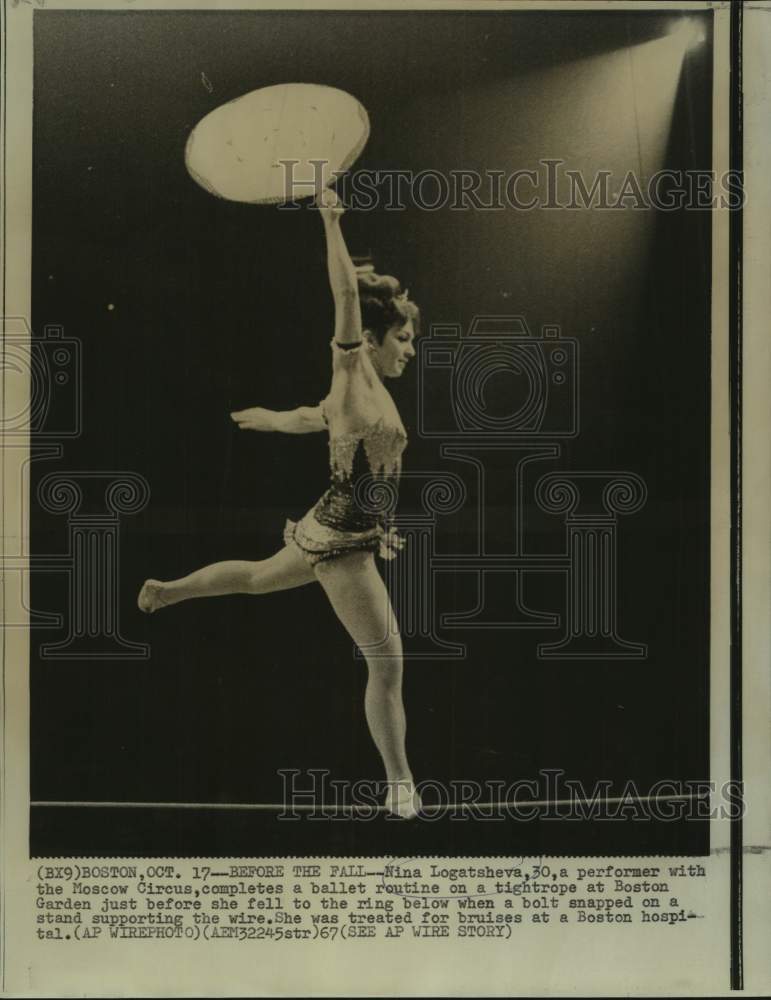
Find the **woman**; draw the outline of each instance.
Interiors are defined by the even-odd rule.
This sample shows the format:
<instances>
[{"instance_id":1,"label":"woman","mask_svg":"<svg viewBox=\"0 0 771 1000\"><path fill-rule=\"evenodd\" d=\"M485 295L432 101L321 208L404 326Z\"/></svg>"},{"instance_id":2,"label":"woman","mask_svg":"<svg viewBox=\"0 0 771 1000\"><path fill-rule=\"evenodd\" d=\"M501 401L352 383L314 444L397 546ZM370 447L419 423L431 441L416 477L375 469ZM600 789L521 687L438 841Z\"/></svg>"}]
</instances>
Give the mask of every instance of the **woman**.
<instances>
[{"instance_id":1,"label":"woman","mask_svg":"<svg viewBox=\"0 0 771 1000\"><path fill-rule=\"evenodd\" d=\"M258 407L230 414L242 429L296 433L329 431L331 487L299 522L287 521L284 533L285 547L268 559L257 561L226 561L207 566L177 581L146 580L137 601L145 613L192 598L236 593L263 594L318 581L325 591L335 612L364 655L369 669L364 708L370 732L384 763L388 785L385 809L404 818L413 818L421 808L405 749L406 722L402 698L402 645L386 587L376 567L374 553L391 559L402 543L381 517L359 502L362 487L374 478L396 484L407 439L399 414L382 380L400 376L415 353L413 345L419 313L394 278L377 276L371 267L355 271L339 226L343 209L335 193L327 190L316 202L326 231L328 272L335 305L331 389L320 405L277 413Z\"/></svg>"}]
</instances>

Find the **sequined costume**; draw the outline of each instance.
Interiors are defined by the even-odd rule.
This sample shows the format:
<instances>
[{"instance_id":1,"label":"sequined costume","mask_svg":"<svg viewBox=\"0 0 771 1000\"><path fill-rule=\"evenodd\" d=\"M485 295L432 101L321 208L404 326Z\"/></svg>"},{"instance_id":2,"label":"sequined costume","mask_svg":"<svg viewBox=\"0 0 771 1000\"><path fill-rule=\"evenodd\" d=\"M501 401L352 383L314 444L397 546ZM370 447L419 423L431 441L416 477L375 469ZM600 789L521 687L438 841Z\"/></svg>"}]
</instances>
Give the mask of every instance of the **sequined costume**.
<instances>
[{"instance_id":1,"label":"sequined costume","mask_svg":"<svg viewBox=\"0 0 771 1000\"><path fill-rule=\"evenodd\" d=\"M403 543L384 515L372 512L362 501L367 485L383 479L396 487L401 469L401 455L407 443L407 436L395 405L374 369L364 341L350 348L342 347L332 340L333 372L330 392L320 405L322 414L329 431L331 483L329 488L311 509L297 522L286 520L284 542L296 545L311 565L357 550L377 552L384 558L393 558Z\"/></svg>"}]
</instances>

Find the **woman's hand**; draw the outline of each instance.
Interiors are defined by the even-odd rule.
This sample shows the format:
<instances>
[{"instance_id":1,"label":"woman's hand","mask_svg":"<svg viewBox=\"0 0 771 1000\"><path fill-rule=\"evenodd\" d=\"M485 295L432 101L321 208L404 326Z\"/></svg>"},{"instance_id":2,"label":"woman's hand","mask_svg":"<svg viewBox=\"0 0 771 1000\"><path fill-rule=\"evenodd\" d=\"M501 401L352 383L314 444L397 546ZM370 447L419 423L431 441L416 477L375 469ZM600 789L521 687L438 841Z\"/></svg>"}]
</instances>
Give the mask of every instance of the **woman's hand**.
<instances>
[{"instance_id":1,"label":"woman's hand","mask_svg":"<svg viewBox=\"0 0 771 1000\"><path fill-rule=\"evenodd\" d=\"M326 188L316 196L315 203L320 212L322 218L325 222L340 218L346 209L341 200L334 189L330 188Z\"/></svg>"},{"instance_id":2,"label":"woman's hand","mask_svg":"<svg viewBox=\"0 0 771 1000\"><path fill-rule=\"evenodd\" d=\"M277 429L276 424L276 418L277 414L273 411L260 407L254 407L239 411L235 411L230 414L231 418L237 423L240 429L258 431L273 431Z\"/></svg>"}]
</instances>

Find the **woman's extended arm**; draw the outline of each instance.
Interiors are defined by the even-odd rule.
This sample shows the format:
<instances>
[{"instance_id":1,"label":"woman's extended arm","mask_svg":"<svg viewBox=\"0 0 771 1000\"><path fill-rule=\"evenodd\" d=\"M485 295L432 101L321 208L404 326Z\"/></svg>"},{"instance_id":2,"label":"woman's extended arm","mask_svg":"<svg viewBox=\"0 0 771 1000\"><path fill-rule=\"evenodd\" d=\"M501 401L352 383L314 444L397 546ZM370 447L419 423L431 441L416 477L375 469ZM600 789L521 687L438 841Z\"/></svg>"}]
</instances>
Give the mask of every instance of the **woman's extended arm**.
<instances>
[{"instance_id":1,"label":"woman's extended arm","mask_svg":"<svg viewBox=\"0 0 771 1000\"><path fill-rule=\"evenodd\" d=\"M340 220L344 210L335 192L327 189L318 197L317 202L326 232L328 273L335 304L335 323L334 340L341 345L353 345L361 342L362 334L357 277L340 228Z\"/></svg>"},{"instance_id":2,"label":"woman's extended arm","mask_svg":"<svg viewBox=\"0 0 771 1000\"><path fill-rule=\"evenodd\" d=\"M231 417L238 425L240 429L268 432L280 432L296 434L316 432L326 430L326 424L320 406L312 407L303 406L289 411L274 411L260 407L255 407L231 413Z\"/></svg>"}]
</instances>

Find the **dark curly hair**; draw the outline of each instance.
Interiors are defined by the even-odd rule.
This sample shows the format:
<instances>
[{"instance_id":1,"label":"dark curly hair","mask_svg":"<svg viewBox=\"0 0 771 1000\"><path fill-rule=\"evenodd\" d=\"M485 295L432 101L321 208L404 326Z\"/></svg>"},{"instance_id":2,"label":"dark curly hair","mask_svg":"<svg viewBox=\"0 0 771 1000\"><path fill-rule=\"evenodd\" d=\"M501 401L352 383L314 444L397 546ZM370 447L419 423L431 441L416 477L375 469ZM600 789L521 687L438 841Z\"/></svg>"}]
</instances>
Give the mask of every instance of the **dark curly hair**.
<instances>
[{"instance_id":1,"label":"dark curly hair","mask_svg":"<svg viewBox=\"0 0 771 1000\"><path fill-rule=\"evenodd\" d=\"M388 330L395 326L402 326L411 319L417 336L419 332L420 313L417 306L407 298L397 278L387 275L379 275L372 271L359 271L357 275L359 297L363 327L371 332L381 344Z\"/></svg>"}]
</instances>

